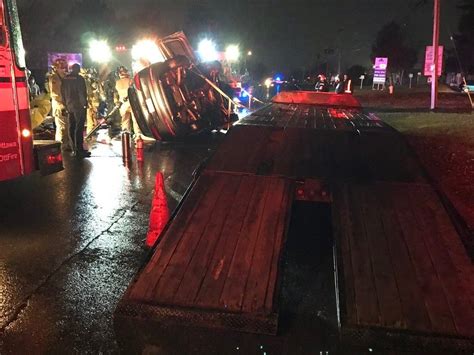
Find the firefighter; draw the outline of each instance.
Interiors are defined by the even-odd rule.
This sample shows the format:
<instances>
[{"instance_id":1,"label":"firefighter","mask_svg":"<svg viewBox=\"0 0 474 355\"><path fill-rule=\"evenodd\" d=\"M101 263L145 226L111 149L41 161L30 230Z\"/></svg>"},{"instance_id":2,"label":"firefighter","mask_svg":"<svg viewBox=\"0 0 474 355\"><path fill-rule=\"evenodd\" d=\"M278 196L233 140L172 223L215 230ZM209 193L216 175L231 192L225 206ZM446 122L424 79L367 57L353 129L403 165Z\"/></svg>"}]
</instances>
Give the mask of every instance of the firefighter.
<instances>
[{"instance_id":1,"label":"firefighter","mask_svg":"<svg viewBox=\"0 0 474 355\"><path fill-rule=\"evenodd\" d=\"M51 110L51 101L48 93L42 93L37 95L34 99L30 101L30 114L32 125L32 129L39 127L43 122L46 117Z\"/></svg>"},{"instance_id":2,"label":"firefighter","mask_svg":"<svg viewBox=\"0 0 474 355\"><path fill-rule=\"evenodd\" d=\"M80 74L81 67L78 63L71 66L71 73L64 77L61 86L61 91L64 104L69 114L68 118L69 138L71 143L72 155L78 158L85 158L90 157L91 153L84 149L83 142L83 132L86 119L87 105L87 92L85 80Z\"/></svg>"},{"instance_id":3,"label":"firefighter","mask_svg":"<svg viewBox=\"0 0 474 355\"><path fill-rule=\"evenodd\" d=\"M29 75L28 80L28 84L30 96L30 100L34 100L35 98L41 94L40 88L38 84L37 84L34 76L33 75Z\"/></svg>"},{"instance_id":4,"label":"firefighter","mask_svg":"<svg viewBox=\"0 0 474 355\"><path fill-rule=\"evenodd\" d=\"M48 91L51 97L52 109L52 113L56 127L55 140L61 143L62 148L69 149L67 129L66 112L61 93L61 88L62 82L67 72L67 60L60 58L53 62L51 73L48 76Z\"/></svg>"},{"instance_id":5,"label":"firefighter","mask_svg":"<svg viewBox=\"0 0 474 355\"><path fill-rule=\"evenodd\" d=\"M340 94L344 93L344 83L341 79L340 75L336 75L335 78L335 93Z\"/></svg>"},{"instance_id":6,"label":"firefighter","mask_svg":"<svg viewBox=\"0 0 474 355\"><path fill-rule=\"evenodd\" d=\"M122 132L127 132L132 133L132 128L134 133L134 140L136 141L140 139L153 141L154 139L144 136L139 128L135 118L132 111L130 104L128 100L128 90L132 84L132 80L129 73L127 68L123 66L117 67L118 79L115 84L116 94L115 99L115 103L120 105L121 126Z\"/></svg>"},{"instance_id":7,"label":"firefighter","mask_svg":"<svg viewBox=\"0 0 474 355\"><path fill-rule=\"evenodd\" d=\"M115 88L116 84L116 71L110 71L109 66L104 65L99 68L98 76L100 85L100 92L102 97L102 101L99 107L99 111L102 116L108 116L114 109L115 105L118 95ZM120 140L120 130L121 132L120 123L121 117L118 111L111 115L107 120L109 125L107 141L115 137Z\"/></svg>"},{"instance_id":8,"label":"firefighter","mask_svg":"<svg viewBox=\"0 0 474 355\"><path fill-rule=\"evenodd\" d=\"M87 69L81 68L81 75L85 80L87 92L87 109L86 130L87 134L93 129L96 123L96 119L101 100L100 85L97 73L94 69Z\"/></svg>"},{"instance_id":9,"label":"firefighter","mask_svg":"<svg viewBox=\"0 0 474 355\"><path fill-rule=\"evenodd\" d=\"M318 74L318 80L315 86L315 90L321 92L328 92L329 90L329 84L328 84L326 76L324 74L320 74L319 76Z\"/></svg>"}]
</instances>

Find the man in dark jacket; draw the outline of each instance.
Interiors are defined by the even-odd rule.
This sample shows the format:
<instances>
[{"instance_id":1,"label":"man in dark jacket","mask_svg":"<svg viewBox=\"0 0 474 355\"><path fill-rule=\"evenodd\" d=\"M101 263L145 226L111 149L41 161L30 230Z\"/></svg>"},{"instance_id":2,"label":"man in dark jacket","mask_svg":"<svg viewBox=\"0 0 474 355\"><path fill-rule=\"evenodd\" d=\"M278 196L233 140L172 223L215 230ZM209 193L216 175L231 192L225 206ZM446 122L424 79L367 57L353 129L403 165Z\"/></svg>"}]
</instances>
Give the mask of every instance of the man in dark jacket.
<instances>
[{"instance_id":1,"label":"man in dark jacket","mask_svg":"<svg viewBox=\"0 0 474 355\"><path fill-rule=\"evenodd\" d=\"M79 75L80 71L80 64L74 64L71 68L70 74L64 77L61 88L61 92L64 104L69 114L68 121L68 129L72 151L72 155L78 157L89 157L91 153L83 149L83 134L87 108L87 93L86 84L84 78Z\"/></svg>"}]
</instances>

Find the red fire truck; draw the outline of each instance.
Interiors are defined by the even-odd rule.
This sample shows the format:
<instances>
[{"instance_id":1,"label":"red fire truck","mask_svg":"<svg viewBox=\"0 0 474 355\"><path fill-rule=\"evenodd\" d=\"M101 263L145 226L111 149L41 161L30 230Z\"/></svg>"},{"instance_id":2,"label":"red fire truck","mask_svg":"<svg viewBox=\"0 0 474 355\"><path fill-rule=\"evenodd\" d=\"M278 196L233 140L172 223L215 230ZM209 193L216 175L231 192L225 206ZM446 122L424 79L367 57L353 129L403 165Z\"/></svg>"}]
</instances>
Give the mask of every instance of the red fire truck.
<instances>
[{"instance_id":1,"label":"red fire truck","mask_svg":"<svg viewBox=\"0 0 474 355\"><path fill-rule=\"evenodd\" d=\"M36 170L40 170L43 175L62 170L62 160L59 142L49 141L33 141L29 109L29 96L25 60L25 53L23 47L16 4L15 0L1 0L0 5L0 182L29 174Z\"/></svg>"}]
</instances>

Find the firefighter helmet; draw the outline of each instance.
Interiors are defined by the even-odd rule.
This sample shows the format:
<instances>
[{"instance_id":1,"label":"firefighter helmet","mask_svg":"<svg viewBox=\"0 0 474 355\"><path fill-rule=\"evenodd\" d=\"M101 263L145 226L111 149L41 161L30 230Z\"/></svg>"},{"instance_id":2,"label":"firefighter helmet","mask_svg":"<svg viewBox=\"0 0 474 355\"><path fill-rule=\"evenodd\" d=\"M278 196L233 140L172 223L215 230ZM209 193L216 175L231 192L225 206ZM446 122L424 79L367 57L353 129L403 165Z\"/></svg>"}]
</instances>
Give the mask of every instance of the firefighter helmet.
<instances>
[{"instance_id":1,"label":"firefighter helmet","mask_svg":"<svg viewBox=\"0 0 474 355\"><path fill-rule=\"evenodd\" d=\"M120 78L129 77L130 75L128 69L124 66L119 66L117 69L117 73Z\"/></svg>"},{"instance_id":2,"label":"firefighter helmet","mask_svg":"<svg viewBox=\"0 0 474 355\"><path fill-rule=\"evenodd\" d=\"M61 69L65 71L67 71L68 67L68 65L67 61L63 58L57 58L57 59L53 61L52 66L53 69L56 70Z\"/></svg>"}]
</instances>

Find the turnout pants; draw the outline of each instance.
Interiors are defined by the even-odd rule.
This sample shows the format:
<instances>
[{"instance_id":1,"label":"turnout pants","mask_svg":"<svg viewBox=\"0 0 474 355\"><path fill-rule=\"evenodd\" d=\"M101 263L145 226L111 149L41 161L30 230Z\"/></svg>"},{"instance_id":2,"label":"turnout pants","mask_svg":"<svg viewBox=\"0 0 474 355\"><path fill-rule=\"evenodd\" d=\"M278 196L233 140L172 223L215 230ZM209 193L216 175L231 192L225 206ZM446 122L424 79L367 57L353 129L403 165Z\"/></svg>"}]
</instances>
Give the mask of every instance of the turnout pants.
<instances>
[{"instance_id":1,"label":"turnout pants","mask_svg":"<svg viewBox=\"0 0 474 355\"><path fill-rule=\"evenodd\" d=\"M86 108L82 109L74 110L69 112L69 119L68 126L69 136L71 148L74 152L79 152L84 150L83 144L84 134L84 127L86 119Z\"/></svg>"},{"instance_id":2,"label":"turnout pants","mask_svg":"<svg viewBox=\"0 0 474 355\"><path fill-rule=\"evenodd\" d=\"M56 129L55 136L55 140L64 144L68 144L68 137L66 129L66 117L63 113L64 106L63 106L55 100L53 98L52 103L52 114L54 118Z\"/></svg>"},{"instance_id":3,"label":"turnout pants","mask_svg":"<svg viewBox=\"0 0 474 355\"><path fill-rule=\"evenodd\" d=\"M96 118L95 120L96 114L96 110L93 108L88 108L87 111L86 131L88 133L95 127L96 123Z\"/></svg>"},{"instance_id":4,"label":"turnout pants","mask_svg":"<svg viewBox=\"0 0 474 355\"><path fill-rule=\"evenodd\" d=\"M122 131L126 131L130 133L132 133L132 122L133 124L133 131L136 137L140 136L141 135L141 131L136 121L134 116L129 102L124 102L120 108L121 122L121 127Z\"/></svg>"}]
</instances>

